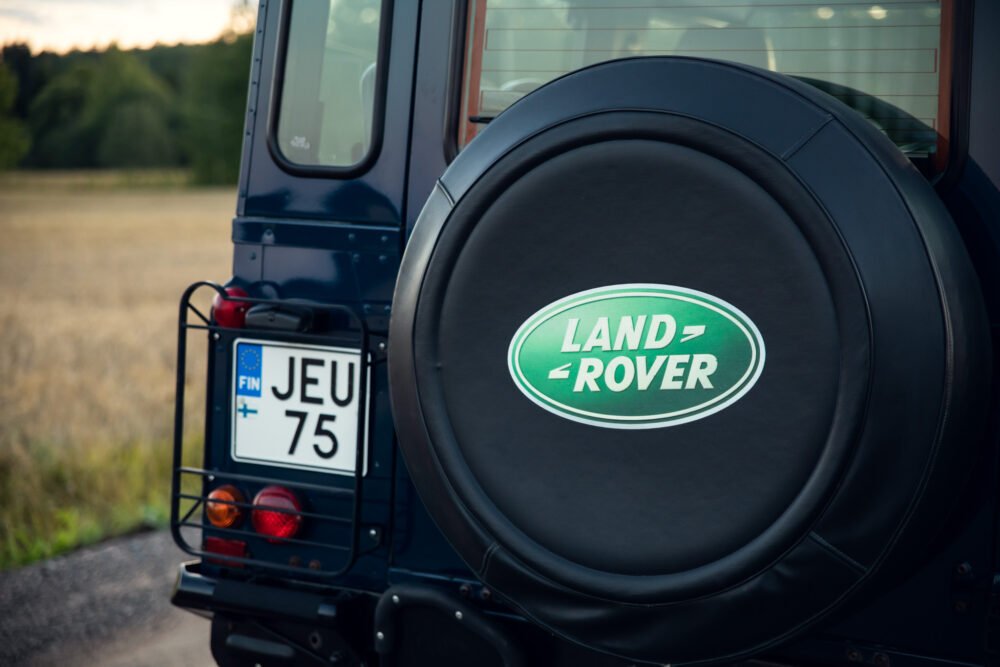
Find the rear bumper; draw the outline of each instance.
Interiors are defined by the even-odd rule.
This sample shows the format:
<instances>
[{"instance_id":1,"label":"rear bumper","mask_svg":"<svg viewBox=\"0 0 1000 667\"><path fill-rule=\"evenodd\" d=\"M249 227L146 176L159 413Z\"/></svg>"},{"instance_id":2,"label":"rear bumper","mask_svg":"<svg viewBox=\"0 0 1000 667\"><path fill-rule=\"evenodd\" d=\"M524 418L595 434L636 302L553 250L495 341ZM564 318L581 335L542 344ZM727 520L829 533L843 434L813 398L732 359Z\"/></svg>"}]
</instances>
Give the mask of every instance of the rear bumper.
<instances>
[{"instance_id":1,"label":"rear bumper","mask_svg":"<svg viewBox=\"0 0 1000 667\"><path fill-rule=\"evenodd\" d=\"M367 663L363 656L370 653L370 628L357 619L371 619L376 598L369 594L342 596L336 601L321 594L275 585L266 585L210 576L204 572L200 561L190 561L180 565L171 601L174 605L212 618L211 646L212 656L221 667L252 665L337 665L341 667L360 667Z\"/></svg>"},{"instance_id":2,"label":"rear bumper","mask_svg":"<svg viewBox=\"0 0 1000 667\"><path fill-rule=\"evenodd\" d=\"M333 591L334 599L321 593L206 575L199 560L180 564L171 602L177 607L213 617L212 652L219 665L266 664L329 664L329 657L336 654L338 666L372 664L383 659L402 665L450 664L452 651L470 658L460 664L474 664L485 661L510 667L521 667L526 664L520 646L530 642L528 637L517 639L515 629L527 634L537 632L522 621L487 615L479 606L430 586L400 583L379 594ZM433 642L424 639L433 634ZM616 659L606 663L618 665Z\"/></svg>"},{"instance_id":3,"label":"rear bumper","mask_svg":"<svg viewBox=\"0 0 1000 667\"><path fill-rule=\"evenodd\" d=\"M210 577L202 573L200 560L181 563L171 598L172 605L193 611L219 613L230 615L293 619L317 625L331 625L337 620L337 607L335 603L318 594L250 583Z\"/></svg>"}]
</instances>

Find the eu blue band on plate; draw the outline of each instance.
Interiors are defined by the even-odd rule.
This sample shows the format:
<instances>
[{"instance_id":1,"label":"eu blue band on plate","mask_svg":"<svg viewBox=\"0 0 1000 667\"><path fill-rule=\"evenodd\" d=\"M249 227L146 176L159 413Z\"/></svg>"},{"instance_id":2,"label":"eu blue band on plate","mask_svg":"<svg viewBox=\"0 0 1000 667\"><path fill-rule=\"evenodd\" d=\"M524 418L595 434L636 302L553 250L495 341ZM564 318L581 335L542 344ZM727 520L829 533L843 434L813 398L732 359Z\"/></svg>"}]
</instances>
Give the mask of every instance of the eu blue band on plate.
<instances>
[{"instance_id":1,"label":"eu blue band on plate","mask_svg":"<svg viewBox=\"0 0 1000 667\"><path fill-rule=\"evenodd\" d=\"M241 396L260 397L261 393L262 345L257 344L238 343L237 348L237 369L236 394Z\"/></svg>"}]
</instances>

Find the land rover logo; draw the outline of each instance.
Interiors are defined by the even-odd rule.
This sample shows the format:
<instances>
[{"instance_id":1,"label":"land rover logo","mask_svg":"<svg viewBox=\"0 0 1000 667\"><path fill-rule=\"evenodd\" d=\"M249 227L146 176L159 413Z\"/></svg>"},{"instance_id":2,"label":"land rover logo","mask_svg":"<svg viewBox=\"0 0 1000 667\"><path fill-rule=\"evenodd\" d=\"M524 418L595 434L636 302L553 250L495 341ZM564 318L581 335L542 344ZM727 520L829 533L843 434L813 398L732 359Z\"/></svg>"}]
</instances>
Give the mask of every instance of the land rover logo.
<instances>
[{"instance_id":1,"label":"land rover logo","mask_svg":"<svg viewBox=\"0 0 1000 667\"><path fill-rule=\"evenodd\" d=\"M765 344L755 324L736 307L712 295L676 286L649 284L623 284L603 287L573 294L542 308L520 326L509 345L508 362L511 375L520 391L542 408L570 420L614 429L643 429L665 427L701 419L732 405L750 390L760 376L765 362Z\"/></svg>"}]
</instances>

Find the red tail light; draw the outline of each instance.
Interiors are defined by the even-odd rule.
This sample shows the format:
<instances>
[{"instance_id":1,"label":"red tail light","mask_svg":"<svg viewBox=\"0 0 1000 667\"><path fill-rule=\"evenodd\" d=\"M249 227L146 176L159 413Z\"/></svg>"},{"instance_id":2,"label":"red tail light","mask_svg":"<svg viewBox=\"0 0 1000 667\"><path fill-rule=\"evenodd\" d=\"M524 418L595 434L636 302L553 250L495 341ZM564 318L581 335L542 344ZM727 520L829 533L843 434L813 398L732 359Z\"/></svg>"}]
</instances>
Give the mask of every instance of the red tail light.
<instances>
[{"instance_id":1,"label":"red tail light","mask_svg":"<svg viewBox=\"0 0 1000 667\"><path fill-rule=\"evenodd\" d=\"M259 533L276 539L270 539L271 542L279 542L283 539L292 538L297 534L302 522L301 505L295 495L289 490L279 486L268 486L261 490L254 499L253 504L252 521L254 529Z\"/></svg>"},{"instance_id":2,"label":"red tail light","mask_svg":"<svg viewBox=\"0 0 1000 667\"><path fill-rule=\"evenodd\" d=\"M242 541L225 539L214 537L206 537L204 541L204 551L217 554L242 558L247 558L247 553L246 543ZM218 564L233 567L243 567L242 563L230 560L209 558L208 561Z\"/></svg>"},{"instance_id":3,"label":"red tail light","mask_svg":"<svg viewBox=\"0 0 1000 667\"><path fill-rule=\"evenodd\" d=\"M244 327L246 312L248 307L248 303L230 299L224 299L217 293L212 302L212 317L217 325L228 328L240 328ZM226 287L225 292L231 297L248 297L247 292L238 287Z\"/></svg>"}]
</instances>

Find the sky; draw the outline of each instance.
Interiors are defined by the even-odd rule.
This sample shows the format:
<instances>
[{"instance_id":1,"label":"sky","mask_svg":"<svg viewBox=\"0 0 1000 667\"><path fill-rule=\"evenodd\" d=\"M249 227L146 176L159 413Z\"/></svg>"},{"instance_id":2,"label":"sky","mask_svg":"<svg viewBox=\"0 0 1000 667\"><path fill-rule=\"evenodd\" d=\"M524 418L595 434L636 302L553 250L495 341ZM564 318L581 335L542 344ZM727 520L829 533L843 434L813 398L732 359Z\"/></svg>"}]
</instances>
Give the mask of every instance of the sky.
<instances>
[{"instance_id":1,"label":"sky","mask_svg":"<svg viewBox=\"0 0 1000 667\"><path fill-rule=\"evenodd\" d=\"M157 42L171 44L209 41L218 36L228 23L234 0L0 0L0 43L27 42L35 53L44 50L63 52L78 48L82 49L103 48L113 42L124 48L149 46Z\"/></svg>"}]
</instances>

